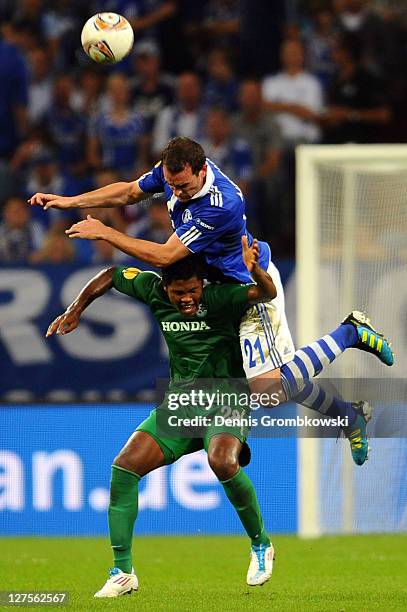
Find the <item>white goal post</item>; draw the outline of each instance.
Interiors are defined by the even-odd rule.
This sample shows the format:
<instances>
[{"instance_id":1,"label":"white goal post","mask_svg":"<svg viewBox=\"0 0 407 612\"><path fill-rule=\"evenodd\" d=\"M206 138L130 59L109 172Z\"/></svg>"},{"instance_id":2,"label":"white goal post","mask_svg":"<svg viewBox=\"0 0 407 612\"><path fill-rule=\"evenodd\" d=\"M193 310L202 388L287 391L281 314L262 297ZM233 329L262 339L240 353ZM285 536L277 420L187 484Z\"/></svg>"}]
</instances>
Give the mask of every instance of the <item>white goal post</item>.
<instances>
[{"instance_id":1,"label":"white goal post","mask_svg":"<svg viewBox=\"0 0 407 612\"><path fill-rule=\"evenodd\" d=\"M397 289L407 268L407 145L348 145L299 145L296 151L296 347L304 346L328 331L335 320L339 322L352 308L373 310L380 320L386 319L386 330L394 338L398 304ZM322 441L318 439L298 437L298 533L304 537L314 537L326 532L322 515L323 508L322 473ZM340 518L336 529L343 532L355 531L354 469L347 446L339 444L336 449L340 456ZM349 351L358 355L340 360L335 364L334 375L338 378L358 378L370 375L371 362L359 361L360 351ZM377 300L376 279L380 279L383 284L383 300ZM397 347L401 357L407 357L407 346ZM397 376L398 368L391 368L391 375ZM404 259L398 255L404 247Z\"/></svg>"}]
</instances>

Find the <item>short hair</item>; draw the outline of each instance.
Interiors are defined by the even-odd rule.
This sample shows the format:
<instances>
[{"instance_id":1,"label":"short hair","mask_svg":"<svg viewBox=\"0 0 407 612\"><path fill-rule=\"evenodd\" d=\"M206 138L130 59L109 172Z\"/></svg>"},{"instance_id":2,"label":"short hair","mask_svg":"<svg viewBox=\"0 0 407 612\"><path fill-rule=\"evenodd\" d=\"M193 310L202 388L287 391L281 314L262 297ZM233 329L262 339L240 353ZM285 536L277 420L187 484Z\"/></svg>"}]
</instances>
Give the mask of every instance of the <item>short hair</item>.
<instances>
[{"instance_id":1,"label":"short hair","mask_svg":"<svg viewBox=\"0 0 407 612\"><path fill-rule=\"evenodd\" d=\"M162 270L162 282L164 286L171 284L173 282L180 280L188 280L194 277L196 277L203 280L207 275L206 267L201 257L194 255L190 255L168 266Z\"/></svg>"},{"instance_id":2,"label":"short hair","mask_svg":"<svg viewBox=\"0 0 407 612\"><path fill-rule=\"evenodd\" d=\"M206 156L204 150L200 144L187 137L175 137L168 142L162 153L161 161L172 174L176 174L182 171L186 164L190 164L193 174L197 175L203 167L206 162Z\"/></svg>"}]
</instances>

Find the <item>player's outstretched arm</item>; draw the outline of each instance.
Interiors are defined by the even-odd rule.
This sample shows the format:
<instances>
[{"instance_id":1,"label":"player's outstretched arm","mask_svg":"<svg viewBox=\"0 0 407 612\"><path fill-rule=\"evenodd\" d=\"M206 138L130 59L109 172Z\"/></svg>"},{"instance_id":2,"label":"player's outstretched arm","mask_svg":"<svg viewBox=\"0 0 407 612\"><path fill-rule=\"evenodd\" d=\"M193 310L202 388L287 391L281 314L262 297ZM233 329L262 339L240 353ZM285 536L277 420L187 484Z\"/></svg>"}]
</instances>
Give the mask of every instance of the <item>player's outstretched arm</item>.
<instances>
[{"instance_id":1,"label":"player's outstretched arm","mask_svg":"<svg viewBox=\"0 0 407 612\"><path fill-rule=\"evenodd\" d=\"M108 291L113 285L113 276L116 269L113 265L113 267L106 269L99 273L88 282L75 299L62 315L58 316L49 326L45 336L48 337L55 333L63 335L69 333L78 327L80 320L80 316L90 303Z\"/></svg>"},{"instance_id":2,"label":"player's outstretched arm","mask_svg":"<svg viewBox=\"0 0 407 612\"><path fill-rule=\"evenodd\" d=\"M158 243L130 237L114 229L103 224L102 222L87 215L87 219L71 226L65 233L71 238L77 238L95 240L103 239L109 242L112 246L133 257L157 267L165 267L185 257L190 254L189 249L181 242L176 233L173 233L165 244Z\"/></svg>"},{"instance_id":3,"label":"player's outstretched arm","mask_svg":"<svg viewBox=\"0 0 407 612\"><path fill-rule=\"evenodd\" d=\"M38 192L28 199L28 204L42 206L44 210L51 208L66 209L77 208L81 209L94 208L111 208L135 203L149 197L150 194L143 192L139 186L137 180L133 182L119 182L111 184L90 192L70 197L66 197L53 194Z\"/></svg>"},{"instance_id":4,"label":"player's outstretched arm","mask_svg":"<svg viewBox=\"0 0 407 612\"><path fill-rule=\"evenodd\" d=\"M254 304L271 300L277 296L277 291L273 281L269 275L262 269L258 263L259 251L258 241L255 238L250 248L248 245L247 237L245 234L242 238L242 254L244 262L256 285L251 286L248 291L248 299L250 304Z\"/></svg>"}]
</instances>

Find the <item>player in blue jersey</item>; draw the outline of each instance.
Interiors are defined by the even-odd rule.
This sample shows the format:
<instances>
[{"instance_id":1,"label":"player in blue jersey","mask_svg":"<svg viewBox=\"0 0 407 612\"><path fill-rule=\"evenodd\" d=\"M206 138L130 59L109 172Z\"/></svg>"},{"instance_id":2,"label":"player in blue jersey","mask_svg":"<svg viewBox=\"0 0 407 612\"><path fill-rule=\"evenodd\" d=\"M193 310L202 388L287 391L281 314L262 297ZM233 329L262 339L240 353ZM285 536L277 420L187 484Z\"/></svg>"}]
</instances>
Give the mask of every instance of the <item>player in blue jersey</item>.
<instances>
[{"instance_id":1,"label":"player in blue jersey","mask_svg":"<svg viewBox=\"0 0 407 612\"><path fill-rule=\"evenodd\" d=\"M201 145L187 138L178 137L171 140L165 148L160 161L153 169L134 182L119 182L88 193L72 197L60 197L53 194L36 193L29 201L45 208L87 208L110 207L133 204L160 192L165 192L170 217L175 231L164 245L129 237L88 216L88 219L72 226L66 233L71 237L105 240L129 255L157 267L164 267L192 253L201 253L209 264L219 272L219 280L228 279L233 282L248 283L251 279L242 259L241 250L241 237L246 234L250 246L253 240L246 227L245 204L242 192L216 165L206 158ZM242 321L240 331L243 360L247 378L253 380L261 376L279 376L279 367L293 358L294 348L284 310L284 296L279 273L270 260L270 248L265 242L259 242L259 262L261 267L269 272L277 288L277 297L266 305L252 308Z\"/></svg>"},{"instance_id":2,"label":"player in blue jersey","mask_svg":"<svg viewBox=\"0 0 407 612\"><path fill-rule=\"evenodd\" d=\"M165 244L131 238L91 217L74 225L65 233L72 238L102 239L131 256L157 267L165 267L192 253L201 253L208 264L218 271L219 280L249 284L251 279L242 259L241 238L246 235L250 247L253 239L246 227L245 204L242 192L211 160L207 159L201 146L189 138L175 137L167 144L160 160L152 170L133 182L119 182L88 193L72 197L62 197L51 194L37 193L28 201L34 205L40 205L46 208L91 208L120 206L136 203L164 190L174 232ZM253 306L243 316L240 326L240 341L245 372L253 391L262 392L275 384L283 400L293 395L289 388L299 387L294 379L314 376L341 351L343 337L331 338L323 344L323 350L295 351L285 314L283 290L278 270L271 261L269 245L259 240L259 264L271 277L277 290L276 298L266 303ZM362 314L354 314L352 319L357 329L359 347L374 353L387 365L393 365L393 356L387 342L376 333ZM312 392L302 398L302 404L315 409L315 399ZM355 418L355 426L358 432L361 428L367 450L363 414L360 419ZM288 374L282 373L281 366L294 362ZM345 434L351 440L355 432L351 426Z\"/></svg>"}]
</instances>

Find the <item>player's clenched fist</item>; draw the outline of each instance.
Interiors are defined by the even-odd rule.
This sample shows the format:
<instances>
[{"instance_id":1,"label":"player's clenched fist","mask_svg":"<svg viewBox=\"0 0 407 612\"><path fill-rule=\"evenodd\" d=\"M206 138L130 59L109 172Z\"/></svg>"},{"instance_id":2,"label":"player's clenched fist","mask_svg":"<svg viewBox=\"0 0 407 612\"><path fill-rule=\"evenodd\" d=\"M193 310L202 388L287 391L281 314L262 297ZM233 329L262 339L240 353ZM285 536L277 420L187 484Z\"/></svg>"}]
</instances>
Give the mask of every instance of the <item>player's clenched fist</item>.
<instances>
[{"instance_id":1,"label":"player's clenched fist","mask_svg":"<svg viewBox=\"0 0 407 612\"><path fill-rule=\"evenodd\" d=\"M76 206L76 197L66 197L60 196L53 194L37 192L37 193L27 200L30 205L37 205L42 206L45 211L50 208L67 209L72 208Z\"/></svg>"}]
</instances>

